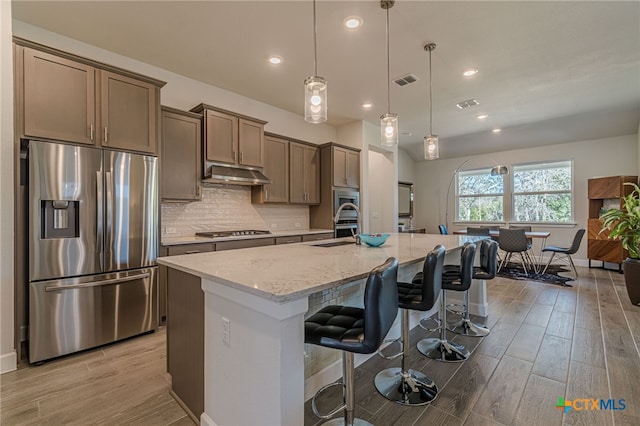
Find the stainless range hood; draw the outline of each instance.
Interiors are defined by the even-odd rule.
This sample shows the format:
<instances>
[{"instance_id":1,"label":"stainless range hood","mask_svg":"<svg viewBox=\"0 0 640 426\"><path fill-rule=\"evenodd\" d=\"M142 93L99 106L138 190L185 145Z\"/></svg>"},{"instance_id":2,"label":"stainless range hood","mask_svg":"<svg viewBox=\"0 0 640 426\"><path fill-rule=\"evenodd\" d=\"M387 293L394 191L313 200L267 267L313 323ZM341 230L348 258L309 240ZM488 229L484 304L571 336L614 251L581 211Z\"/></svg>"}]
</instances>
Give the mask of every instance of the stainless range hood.
<instances>
[{"instance_id":1,"label":"stainless range hood","mask_svg":"<svg viewBox=\"0 0 640 426\"><path fill-rule=\"evenodd\" d=\"M201 180L205 184L225 184L248 185L259 185L272 183L273 182L258 169L252 169L233 166L226 166L215 164L205 163L206 170L205 177Z\"/></svg>"}]
</instances>

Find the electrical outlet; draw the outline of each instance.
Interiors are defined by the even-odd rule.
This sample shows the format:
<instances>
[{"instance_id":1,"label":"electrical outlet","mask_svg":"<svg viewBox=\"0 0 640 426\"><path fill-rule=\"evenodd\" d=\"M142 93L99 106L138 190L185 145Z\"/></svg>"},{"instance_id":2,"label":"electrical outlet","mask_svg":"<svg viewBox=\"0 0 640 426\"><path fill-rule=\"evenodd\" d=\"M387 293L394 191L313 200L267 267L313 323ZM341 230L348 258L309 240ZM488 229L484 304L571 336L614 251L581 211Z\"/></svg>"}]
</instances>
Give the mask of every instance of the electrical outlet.
<instances>
[{"instance_id":1,"label":"electrical outlet","mask_svg":"<svg viewBox=\"0 0 640 426\"><path fill-rule=\"evenodd\" d=\"M222 317L223 335L223 343L229 346L230 344L230 321L228 318Z\"/></svg>"},{"instance_id":2,"label":"electrical outlet","mask_svg":"<svg viewBox=\"0 0 640 426\"><path fill-rule=\"evenodd\" d=\"M166 229L166 234L175 234L176 232L176 228L168 227Z\"/></svg>"},{"instance_id":3,"label":"electrical outlet","mask_svg":"<svg viewBox=\"0 0 640 426\"><path fill-rule=\"evenodd\" d=\"M295 223L295 227L298 228L302 227L301 226L301 224L299 223Z\"/></svg>"},{"instance_id":4,"label":"electrical outlet","mask_svg":"<svg viewBox=\"0 0 640 426\"><path fill-rule=\"evenodd\" d=\"M271 224L271 228L274 229L275 229L279 226L276 224Z\"/></svg>"}]
</instances>

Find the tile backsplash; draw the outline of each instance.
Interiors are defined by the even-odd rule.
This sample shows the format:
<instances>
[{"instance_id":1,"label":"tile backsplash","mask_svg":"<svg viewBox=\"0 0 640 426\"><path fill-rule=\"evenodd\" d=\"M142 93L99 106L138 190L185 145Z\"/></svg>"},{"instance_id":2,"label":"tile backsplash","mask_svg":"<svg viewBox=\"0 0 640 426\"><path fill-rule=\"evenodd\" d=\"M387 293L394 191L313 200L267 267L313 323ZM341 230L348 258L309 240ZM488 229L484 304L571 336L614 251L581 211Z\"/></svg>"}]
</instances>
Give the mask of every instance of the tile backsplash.
<instances>
[{"instance_id":1,"label":"tile backsplash","mask_svg":"<svg viewBox=\"0 0 640 426\"><path fill-rule=\"evenodd\" d=\"M270 204L264 205L251 203L251 187L247 186L225 185L217 185L202 188L202 201L187 203L161 203L161 237L186 237L193 236L195 232L214 230L253 229L276 231L283 231L303 229L309 229L309 207L284 204Z\"/></svg>"}]
</instances>

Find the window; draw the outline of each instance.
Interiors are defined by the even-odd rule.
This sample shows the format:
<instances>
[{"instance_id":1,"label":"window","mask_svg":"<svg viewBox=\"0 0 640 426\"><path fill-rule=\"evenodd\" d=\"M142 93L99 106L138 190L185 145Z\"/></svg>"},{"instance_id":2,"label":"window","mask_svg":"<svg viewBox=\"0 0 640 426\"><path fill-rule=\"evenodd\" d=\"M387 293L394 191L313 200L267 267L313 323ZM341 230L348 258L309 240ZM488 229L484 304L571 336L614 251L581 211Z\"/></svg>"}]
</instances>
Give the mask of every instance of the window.
<instances>
[{"instance_id":1,"label":"window","mask_svg":"<svg viewBox=\"0 0 640 426\"><path fill-rule=\"evenodd\" d=\"M491 176L490 169L476 169L478 170L460 171L457 176L457 220L462 221L475 222L499 222L504 220L503 198L504 188L502 176Z\"/></svg>"},{"instance_id":2,"label":"window","mask_svg":"<svg viewBox=\"0 0 640 426\"><path fill-rule=\"evenodd\" d=\"M513 166L513 208L512 219L516 222L554 222L559 223L572 221L572 161L561 161Z\"/></svg>"}]
</instances>

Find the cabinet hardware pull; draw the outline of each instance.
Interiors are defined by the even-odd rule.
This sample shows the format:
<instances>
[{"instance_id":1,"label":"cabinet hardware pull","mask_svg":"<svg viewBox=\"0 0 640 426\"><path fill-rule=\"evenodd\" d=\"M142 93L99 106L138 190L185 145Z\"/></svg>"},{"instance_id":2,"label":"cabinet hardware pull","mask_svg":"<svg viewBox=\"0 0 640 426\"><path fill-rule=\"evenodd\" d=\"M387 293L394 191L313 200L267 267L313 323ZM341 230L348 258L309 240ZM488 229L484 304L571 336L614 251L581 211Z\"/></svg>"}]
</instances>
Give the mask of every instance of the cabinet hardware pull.
<instances>
[{"instance_id":1,"label":"cabinet hardware pull","mask_svg":"<svg viewBox=\"0 0 640 426\"><path fill-rule=\"evenodd\" d=\"M196 186L196 196L200 196L200 186Z\"/></svg>"},{"instance_id":2,"label":"cabinet hardware pull","mask_svg":"<svg viewBox=\"0 0 640 426\"><path fill-rule=\"evenodd\" d=\"M265 200L268 200L268 190L266 189L264 190L265 194Z\"/></svg>"},{"instance_id":3,"label":"cabinet hardware pull","mask_svg":"<svg viewBox=\"0 0 640 426\"><path fill-rule=\"evenodd\" d=\"M240 162L244 161L243 160L243 152L240 152Z\"/></svg>"},{"instance_id":4,"label":"cabinet hardware pull","mask_svg":"<svg viewBox=\"0 0 640 426\"><path fill-rule=\"evenodd\" d=\"M92 123L90 126L90 140L93 141L94 139L94 127Z\"/></svg>"},{"instance_id":5,"label":"cabinet hardware pull","mask_svg":"<svg viewBox=\"0 0 640 426\"><path fill-rule=\"evenodd\" d=\"M234 163L236 160L236 151L234 150L232 150L232 155Z\"/></svg>"},{"instance_id":6,"label":"cabinet hardware pull","mask_svg":"<svg viewBox=\"0 0 640 426\"><path fill-rule=\"evenodd\" d=\"M201 251L199 250L189 250L184 252L186 253L184 254L193 254L198 253Z\"/></svg>"},{"instance_id":7,"label":"cabinet hardware pull","mask_svg":"<svg viewBox=\"0 0 640 426\"><path fill-rule=\"evenodd\" d=\"M104 129L104 142L106 143L108 140L108 133L107 126L105 126Z\"/></svg>"}]
</instances>

